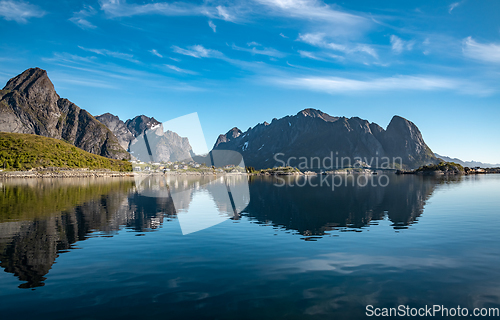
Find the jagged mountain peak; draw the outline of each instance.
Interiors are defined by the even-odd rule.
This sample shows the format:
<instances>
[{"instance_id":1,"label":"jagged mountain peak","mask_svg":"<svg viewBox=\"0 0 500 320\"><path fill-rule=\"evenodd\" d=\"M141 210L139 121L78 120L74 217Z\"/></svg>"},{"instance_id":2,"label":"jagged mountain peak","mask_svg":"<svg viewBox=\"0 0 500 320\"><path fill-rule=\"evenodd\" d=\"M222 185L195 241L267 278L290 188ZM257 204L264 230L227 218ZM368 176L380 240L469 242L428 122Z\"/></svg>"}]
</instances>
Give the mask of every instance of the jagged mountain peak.
<instances>
[{"instance_id":1,"label":"jagged mountain peak","mask_svg":"<svg viewBox=\"0 0 500 320\"><path fill-rule=\"evenodd\" d=\"M145 115L140 115L128 120L125 122L121 121L118 116L108 113L95 117L112 131L118 139L122 147L129 151L134 158L143 161L151 161L151 159L158 162L163 161L192 161L192 148L189 142L188 138L182 137L176 133L168 130L164 132L161 123L152 117L151 118ZM144 135L147 130L148 143L150 150L147 150ZM151 151L152 155L148 152Z\"/></svg>"},{"instance_id":2,"label":"jagged mountain peak","mask_svg":"<svg viewBox=\"0 0 500 320\"><path fill-rule=\"evenodd\" d=\"M120 118L119 117L108 112L97 116L94 116L97 118L115 120L120 120Z\"/></svg>"},{"instance_id":3,"label":"jagged mountain peak","mask_svg":"<svg viewBox=\"0 0 500 320\"><path fill-rule=\"evenodd\" d=\"M80 108L67 99L60 98L56 91L45 70L38 68L30 68L9 80L4 88L0 93L0 131L18 133L26 133L64 140L88 152L114 159L127 159L131 156L120 146L118 140L109 129L104 126L85 110Z\"/></svg>"},{"instance_id":4,"label":"jagged mountain peak","mask_svg":"<svg viewBox=\"0 0 500 320\"><path fill-rule=\"evenodd\" d=\"M214 145L214 149L215 148L220 144L225 143L229 141L231 141L239 137L240 137L243 132L238 128L236 127L231 128L226 134L220 134Z\"/></svg>"},{"instance_id":5,"label":"jagged mountain peak","mask_svg":"<svg viewBox=\"0 0 500 320\"><path fill-rule=\"evenodd\" d=\"M403 126L414 125L413 123L405 118L398 115L394 115L391 120L387 128L387 130L391 127L399 127Z\"/></svg>"},{"instance_id":6,"label":"jagged mountain peak","mask_svg":"<svg viewBox=\"0 0 500 320\"><path fill-rule=\"evenodd\" d=\"M372 123L358 117L333 117L319 110L309 108L301 111L294 116L289 116L273 120L271 124L259 124L233 139L229 134L219 136L213 149L226 150L234 150L242 153L246 164L258 168L266 168L284 164L275 159L276 154L282 154L284 158L296 159L303 157L329 157L332 151L338 156L353 159L357 157L374 158L389 157L393 159L400 157L402 167L417 167L423 164L433 163L437 160L423 140L421 133L415 124L399 116L394 116L386 131L376 123Z\"/></svg>"},{"instance_id":7,"label":"jagged mountain peak","mask_svg":"<svg viewBox=\"0 0 500 320\"><path fill-rule=\"evenodd\" d=\"M325 121L330 122L332 122L337 120L340 118L331 116L329 114L325 113L320 110L311 108L307 108L297 113L297 116L311 117L314 118L320 118Z\"/></svg>"},{"instance_id":8,"label":"jagged mountain peak","mask_svg":"<svg viewBox=\"0 0 500 320\"><path fill-rule=\"evenodd\" d=\"M226 135L230 135L232 138L236 138L239 137L242 133L242 132L239 128L235 127L234 127L226 133Z\"/></svg>"},{"instance_id":9,"label":"jagged mountain peak","mask_svg":"<svg viewBox=\"0 0 500 320\"><path fill-rule=\"evenodd\" d=\"M39 68L30 68L13 78L9 80L3 90L12 90L23 91L29 86L31 86L36 83L40 83L42 81L47 81L53 89L53 85L47 75L47 71Z\"/></svg>"},{"instance_id":10,"label":"jagged mountain peak","mask_svg":"<svg viewBox=\"0 0 500 320\"><path fill-rule=\"evenodd\" d=\"M53 84L50 80L45 70L38 68L31 68L26 70L17 76L9 80L3 90L16 91L25 94L30 98L40 101L46 101L50 102L57 101L59 97L56 92Z\"/></svg>"},{"instance_id":11,"label":"jagged mountain peak","mask_svg":"<svg viewBox=\"0 0 500 320\"><path fill-rule=\"evenodd\" d=\"M420 131L416 125L412 122L400 116L394 115L386 129L387 133L397 133L406 136L410 138L419 140L420 142L424 142Z\"/></svg>"},{"instance_id":12,"label":"jagged mountain peak","mask_svg":"<svg viewBox=\"0 0 500 320\"><path fill-rule=\"evenodd\" d=\"M126 121L125 124L132 134L136 137L144 133L145 130L149 129L154 126L156 126L162 124L153 117L149 117L145 115L140 115Z\"/></svg>"}]
</instances>

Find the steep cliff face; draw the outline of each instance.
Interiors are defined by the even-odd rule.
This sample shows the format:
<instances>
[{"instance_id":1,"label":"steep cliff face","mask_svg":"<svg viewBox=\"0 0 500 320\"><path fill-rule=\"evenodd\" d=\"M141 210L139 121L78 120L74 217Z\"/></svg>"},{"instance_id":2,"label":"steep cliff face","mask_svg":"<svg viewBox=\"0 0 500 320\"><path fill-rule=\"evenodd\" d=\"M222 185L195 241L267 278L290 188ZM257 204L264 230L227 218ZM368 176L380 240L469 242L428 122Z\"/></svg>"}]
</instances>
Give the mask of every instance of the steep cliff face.
<instances>
[{"instance_id":1,"label":"steep cliff face","mask_svg":"<svg viewBox=\"0 0 500 320\"><path fill-rule=\"evenodd\" d=\"M107 113L96 117L99 121L106 125L116 136L124 148L129 151L134 158L143 161L151 161L155 162L170 161L192 161L192 148L187 138L181 137L176 133L171 131L164 131L161 123L152 117L151 118L144 115L137 116L124 122L112 114ZM146 145L144 135L148 137L149 151Z\"/></svg>"},{"instance_id":2,"label":"steep cliff face","mask_svg":"<svg viewBox=\"0 0 500 320\"><path fill-rule=\"evenodd\" d=\"M113 133L117 138L120 144L123 149L127 150L130 143L134 138L134 136L131 131L130 131L122 120L120 120L118 116L113 115L109 113L106 113L95 117L98 121L107 126Z\"/></svg>"},{"instance_id":3,"label":"steep cliff face","mask_svg":"<svg viewBox=\"0 0 500 320\"><path fill-rule=\"evenodd\" d=\"M162 162L171 161L192 161L192 148L187 138L181 137L176 133L168 130L164 132L162 125L160 124L146 131L142 134L136 137L130 144L129 149L132 156L142 161Z\"/></svg>"},{"instance_id":4,"label":"steep cliff face","mask_svg":"<svg viewBox=\"0 0 500 320\"><path fill-rule=\"evenodd\" d=\"M385 150L390 157L403 157L403 162L415 167L428 163L436 159L434 154L424 141L420 131L416 125L412 122L399 116L394 116L391 121L386 130L381 137L381 140Z\"/></svg>"},{"instance_id":5,"label":"steep cliff face","mask_svg":"<svg viewBox=\"0 0 500 320\"><path fill-rule=\"evenodd\" d=\"M34 134L64 140L88 152L114 159L129 159L130 155L121 147L118 140L109 129L98 121L90 114L67 99L60 98L48 76L46 71L38 68L32 68L11 79L0 93L0 131L9 132Z\"/></svg>"},{"instance_id":6,"label":"steep cliff face","mask_svg":"<svg viewBox=\"0 0 500 320\"><path fill-rule=\"evenodd\" d=\"M284 164L276 159L282 160L291 165L298 166L300 157L305 157L309 160L316 156L322 159L332 156L336 159L348 158L352 166L356 158L361 158L373 167L381 167L381 161L391 160L391 166L402 163L404 167L417 167L423 164L432 163L437 160L425 143L418 128L411 122L395 115L386 131L378 125L359 118L333 117L316 109L306 109L301 111L296 115L273 120L271 124L265 123L259 124L243 133L238 128L234 128L224 135L219 136L214 146L214 150L234 150L243 154L246 165L258 168L266 168ZM306 167L310 169L318 168L317 162L313 164L308 160ZM350 163L341 161L338 167L346 167ZM287 159L294 159L290 163Z\"/></svg>"}]
</instances>

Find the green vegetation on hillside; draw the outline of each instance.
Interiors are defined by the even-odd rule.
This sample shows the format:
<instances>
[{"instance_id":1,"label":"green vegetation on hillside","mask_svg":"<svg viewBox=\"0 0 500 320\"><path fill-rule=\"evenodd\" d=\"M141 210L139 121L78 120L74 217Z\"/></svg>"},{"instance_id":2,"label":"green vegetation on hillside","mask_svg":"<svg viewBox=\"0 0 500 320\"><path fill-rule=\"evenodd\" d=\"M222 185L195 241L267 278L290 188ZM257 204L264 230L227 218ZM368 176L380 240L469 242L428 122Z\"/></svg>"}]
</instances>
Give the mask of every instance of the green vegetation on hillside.
<instances>
[{"instance_id":1,"label":"green vegetation on hillside","mask_svg":"<svg viewBox=\"0 0 500 320\"><path fill-rule=\"evenodd\" d=\"M465 171L463 166L459 164L452 162L441 162L438 164L433 164L419 167L419 168L414 171L417 172L426 172L439 171L453 173L464 173Z\"/></svg>"},{"instance_id":2,"label":"green vegetation on hillside","mask_svg":"<svg viewBox=\"0 0 500 320\"><path fill-rule=\"evenodd\" d=\"M247 173L256 174L285 174L296 173L300 173L300 170L294 167L288 166L284 167L279 167L263 169L256 169L253 167L247 167L245 168Z\"/></svg>"},{"instance_id":3,"label":"green vegetation on hillside","mask_svg":"<svg viewBox=\"0 0 500 320\"><path fill-rule=\"evenodd\" d=\"M45 168L50 167L67 168L107 169L115 171L132 171L132 166L128 161L111 159L89 153L61 140L30 134L8 133L0 132L0 169L11 170L28 170L34 168Z\"/></svg>"}]
</instances>

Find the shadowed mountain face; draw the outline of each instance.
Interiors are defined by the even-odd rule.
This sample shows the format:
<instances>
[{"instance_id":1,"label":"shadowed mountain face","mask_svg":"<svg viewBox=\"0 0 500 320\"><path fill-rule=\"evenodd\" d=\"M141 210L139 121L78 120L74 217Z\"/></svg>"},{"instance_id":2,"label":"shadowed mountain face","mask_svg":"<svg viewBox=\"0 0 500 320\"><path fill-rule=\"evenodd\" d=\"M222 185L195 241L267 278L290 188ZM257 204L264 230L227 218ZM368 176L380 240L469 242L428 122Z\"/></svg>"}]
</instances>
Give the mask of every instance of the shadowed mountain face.
<instances>
[{"instance_id":1,"label":"shadowed mountain face","mask_svg":"<svg viewBox=\"0 0 500 320\"><path fill-rule=\"evenodd\" d=\"M435 163L437 159L425 143L419 130L413 123L399 116L394 116L386 130L378 125L359 118L333 117L316 109L306 109L293 116L289 116L279 119L275 119L269 124L265 122L243 132L237 128L232 129L224 135L220 135L214 146L214 150L233 150L243 153L246 165L258 168L267 168L284 164L277 159L286 161L294 156L296 160L291 165L297 166L299 157L305 157L309 159L316 157L323 159L332 156L339 159L343 157L351 159L360 158L373 167L377 167L375 159L379 159L379 168L382 162L386 162L383 158L389 159L391 163L401 164L405 167L413 168L424 164ZM308 162L305 168L313 169L318 167ZM278 157L280 153L284 155Z\"/></svg>"},{"instance_id":2,"label":"shadowed mountain face","mask_svg":"<svg viewBox=\"0 0 500 320\"><path fill-rule=\"evenodd\" d=\"M32 68L11 79L0 93L0 131L18 133L26 133L64 140L88 152L114 159L129 159L130 155L121 147L119 141L108 128L104 126L85 110L81 109L70 101L59 97L45 70L37 68Z\"/></svg>"},{"instance_id":3,"label":"shadowed mountain face","mask_svg":"<svg viewBox=\"0 0 500 320\"><path fill-rule=\"evenodd\" d=\"M142 135L145 131L162 124L152 117L152 119L144 115L136 116L135 118L127 120L124 123L119 117L109 113L106 113L95 117L96 119L106 126L113 132L120 142L120 144L124 149L128 150L130 143L137 137Z\"/></svg>"},{"instance_id":4,"label":"shadowed mountain face","mask_svg":"<svg viewBox=\"0 0 500 320\"><path fill-rule=\"evenodd\" d=\"M125 124L124 122L120 120L118 116L113 115L109 113L104 114L94 117L99 121L110 129L117 138L121 146L127 151L130 143L135 137Z\"/></svg>"},{"instance_id":5,"label":"shadowed mountain face","mask_svg":"<svg viewBox=\"0 0 500 320\"><path fill-rule=\"evenodd\" d=\"M109 113L95 117L113 132L120 142L121 146L130 151L133 157L139 160L159 162L164 161L192 161L192 148L187 138L181 137L176 133L168 130L164 133L162 124L152 117L152 119L144 115L137 116L124 122L117 117ZM146 133L152 155L150 156L143 139Z\"/></svg>"}]
</instances>

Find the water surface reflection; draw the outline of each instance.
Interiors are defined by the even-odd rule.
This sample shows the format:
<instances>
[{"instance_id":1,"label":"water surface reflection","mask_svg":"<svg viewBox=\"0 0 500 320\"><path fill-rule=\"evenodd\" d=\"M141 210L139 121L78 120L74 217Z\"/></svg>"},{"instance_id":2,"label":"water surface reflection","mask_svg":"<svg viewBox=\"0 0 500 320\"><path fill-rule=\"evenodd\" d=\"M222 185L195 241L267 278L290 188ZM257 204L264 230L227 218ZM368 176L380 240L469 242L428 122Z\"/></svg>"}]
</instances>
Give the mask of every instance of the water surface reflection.
<instances>
[{"instance_id":1,"label":"water surface reflection","mask_svg":"<svg viewBox=\"0 0 500 320\"><path fill-rule=\"evenodd\" d=\"M293 231L302 235L304 240L314 240L332 231L358 231L386 218L390 220L394 229L403 229L416 222L421 215L426 201L439 185L459 182L461 178L398 177L392 175L388 187L362 187L348 183L333 190L328 187L279 187L275 178L238 176L232 177L218 177L148 176L138 182L130 178L96 179L76 179L6 180L1 183L0 214L0 265L7 273L12 273L22 281L20 288L32 288L44 285L47 274L60 254L74 249L77 242L93 237L106 237L119 236L118 231L124 229L141 233L157 230L165 222L185 219L182 228L197 231L230 218L234 220L240 219L240 214L235 214L235 207L245 217L254 222ZM250 203L242 191L242 201L231 204L227 199L227 185L233 189L235 196L249 184ZM210 210L221 219L216 220L206 215ZM238 224L231 227L237 233ZM315 179L301 177L297 179Z\"/></svg>"}]
</instances>

